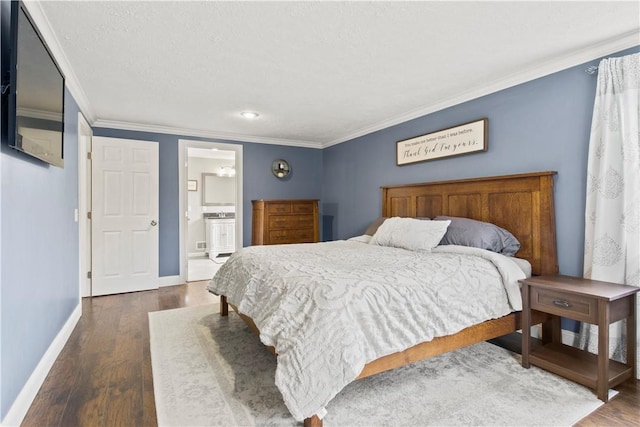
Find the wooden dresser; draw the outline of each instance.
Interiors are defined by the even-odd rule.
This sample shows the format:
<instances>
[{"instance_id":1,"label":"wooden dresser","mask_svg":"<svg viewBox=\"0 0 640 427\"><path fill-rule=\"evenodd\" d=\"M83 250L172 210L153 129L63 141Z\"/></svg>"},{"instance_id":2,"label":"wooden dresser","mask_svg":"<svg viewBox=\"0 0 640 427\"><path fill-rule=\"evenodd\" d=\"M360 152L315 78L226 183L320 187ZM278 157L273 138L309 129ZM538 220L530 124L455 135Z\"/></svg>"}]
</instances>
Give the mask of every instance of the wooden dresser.
<instances>
[{"instance_id":1,"label":"wooden dresser","mask_svg":"<svg viewBox=\"0 0 640 427\"><path fill-rule=\"evenodd\" d=\"M252 245L290 244L295 243L311 243L319 241L318 211L318 199L296 199L284 200L253 200L252 229Z\"/></svg>"}]
</instances>

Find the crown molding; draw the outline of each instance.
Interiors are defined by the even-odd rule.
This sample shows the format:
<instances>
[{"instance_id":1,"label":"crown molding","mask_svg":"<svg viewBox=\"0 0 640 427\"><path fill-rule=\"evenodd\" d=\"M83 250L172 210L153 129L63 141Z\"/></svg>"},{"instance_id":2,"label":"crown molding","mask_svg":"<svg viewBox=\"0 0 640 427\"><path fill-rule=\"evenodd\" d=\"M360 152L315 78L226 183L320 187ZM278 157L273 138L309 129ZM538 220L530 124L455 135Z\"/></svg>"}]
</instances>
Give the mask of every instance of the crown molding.
<instances>
[{"instance_id":1,"label":"crown molding","mask_svg":"<svg viewBox=\"0 0 640 427\"><path fill-rule=\"evenodd\" d=\"M91 126L95 128L106 128L135 131L176 135L188 137L196 137L228 141L241 142L289 146L318 149L322 148L322 143L307 141L282 139L229 133L181 128L125 122L104 120L97 120Z\"/></svg>"},{"instance_id":2,"label":"crown molding","mask_svg":"<svg viewBox=\"0 0 640 427\"><path fill-rule=\"evenodd\" d=\"M323 149L335 145L402 123L484 96L511 87L598 59L603 56L640 45L640 37L638 31L633 31L616 38L607 40L587 47L576 52L558 57L542 63L537 66L495 81L486 86L462 93L455 96L387 120L360 129L352 133L332 141L321 144Z\"/></svg>"},{"instance_id":3,"label":"crown molding","mask_svg":"<svg viewBox=\"0 0 640 427\"><path fill-rule=\"evenodd\" d=\"M65 85L73 97L79 108L89 123L92 123L95 119L95 114L92 107L73 70L53 30L47 17L42 8L40 1L24 1L23 3L27 8L39 31L56 61L60 67L65 77Z\"/></svg>"}]
</instances>

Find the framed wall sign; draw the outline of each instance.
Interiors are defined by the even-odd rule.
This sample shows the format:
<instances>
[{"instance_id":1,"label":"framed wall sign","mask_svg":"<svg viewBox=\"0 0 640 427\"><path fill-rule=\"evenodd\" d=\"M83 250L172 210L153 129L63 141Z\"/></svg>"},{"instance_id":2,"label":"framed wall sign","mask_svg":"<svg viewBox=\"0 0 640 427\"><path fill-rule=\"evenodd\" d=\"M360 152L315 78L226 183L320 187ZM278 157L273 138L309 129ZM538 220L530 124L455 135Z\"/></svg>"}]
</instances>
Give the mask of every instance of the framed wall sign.
<instances>
[{"instance_id":1,"label":"framed wall sign","mask_svg":"<svg viewBox=\"0 0 640 427\"><path fill-rule=\"evenodd\" d=\"M198 181L196 180L188 180L187 183L187 190L190 191L197 191L198 187Z\"/></svg>"},{"instance_id":2,"label":"framed wall sign","mask_svg":"<svg viewBox=\"0 0 640 427\"><path fill-rule=\"evenodd\" d=\"M487 151L488 119L484 118L479 120L463 124L424 135L419 136L397 142L396 153L396 164L400 166L447 157L471 153L481 151Z\"/></svg>"}]
</instances>

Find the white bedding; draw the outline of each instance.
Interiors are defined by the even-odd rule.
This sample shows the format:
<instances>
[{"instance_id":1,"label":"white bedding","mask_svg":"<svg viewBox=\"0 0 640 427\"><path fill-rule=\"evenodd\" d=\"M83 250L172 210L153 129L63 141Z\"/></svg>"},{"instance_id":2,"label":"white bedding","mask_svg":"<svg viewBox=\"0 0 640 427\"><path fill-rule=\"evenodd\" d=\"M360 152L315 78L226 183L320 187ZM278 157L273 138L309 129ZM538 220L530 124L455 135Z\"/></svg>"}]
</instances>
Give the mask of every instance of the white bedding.
<instances>
[{"instance_id":1,"label":"white bedding","mask_svg":"<svg viewBox=\"0 0 640 427\"><path fill-rule=\"evenodd\" d=\"M327 404L341 390L358 376L366 363L436 337L453 334L469 326L522 309L518 281L524 277L522 270L508 257L480 249L457 246L443 246L433 249L431 253L365 244L358 241L336 241L327 243L248 247L233 254L220 269L209 284L209 291L223 295L243 313L252 318L261 332L260 338L263 343L275 347L278 356L275 381L290 412L299 421L317 414L322 418Z\"/></svg>"}]
</instances>

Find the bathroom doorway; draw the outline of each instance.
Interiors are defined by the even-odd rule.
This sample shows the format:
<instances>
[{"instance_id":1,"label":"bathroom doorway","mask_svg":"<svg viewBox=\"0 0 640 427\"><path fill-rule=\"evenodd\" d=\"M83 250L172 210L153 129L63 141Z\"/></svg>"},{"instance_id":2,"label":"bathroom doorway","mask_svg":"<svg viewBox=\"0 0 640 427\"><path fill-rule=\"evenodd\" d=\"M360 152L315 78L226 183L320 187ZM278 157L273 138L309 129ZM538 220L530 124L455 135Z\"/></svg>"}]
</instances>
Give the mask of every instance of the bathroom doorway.
<instances>
[{"instance_id":1,"label":"bathroom doorway","mask_svg":"<svg viewBox=\"0 0 640 427\"><path fill-rule=\"evenodd\" d=\"M184 170L180 177L181 185L181 211L184 215L181 230L181 282L209 280L227 259L229 255L242 246L242 146L233 144L208 143L200 141L188 141L180 140L180 154L185 158L180 163Z\"/></svg>"}]
</instances>

